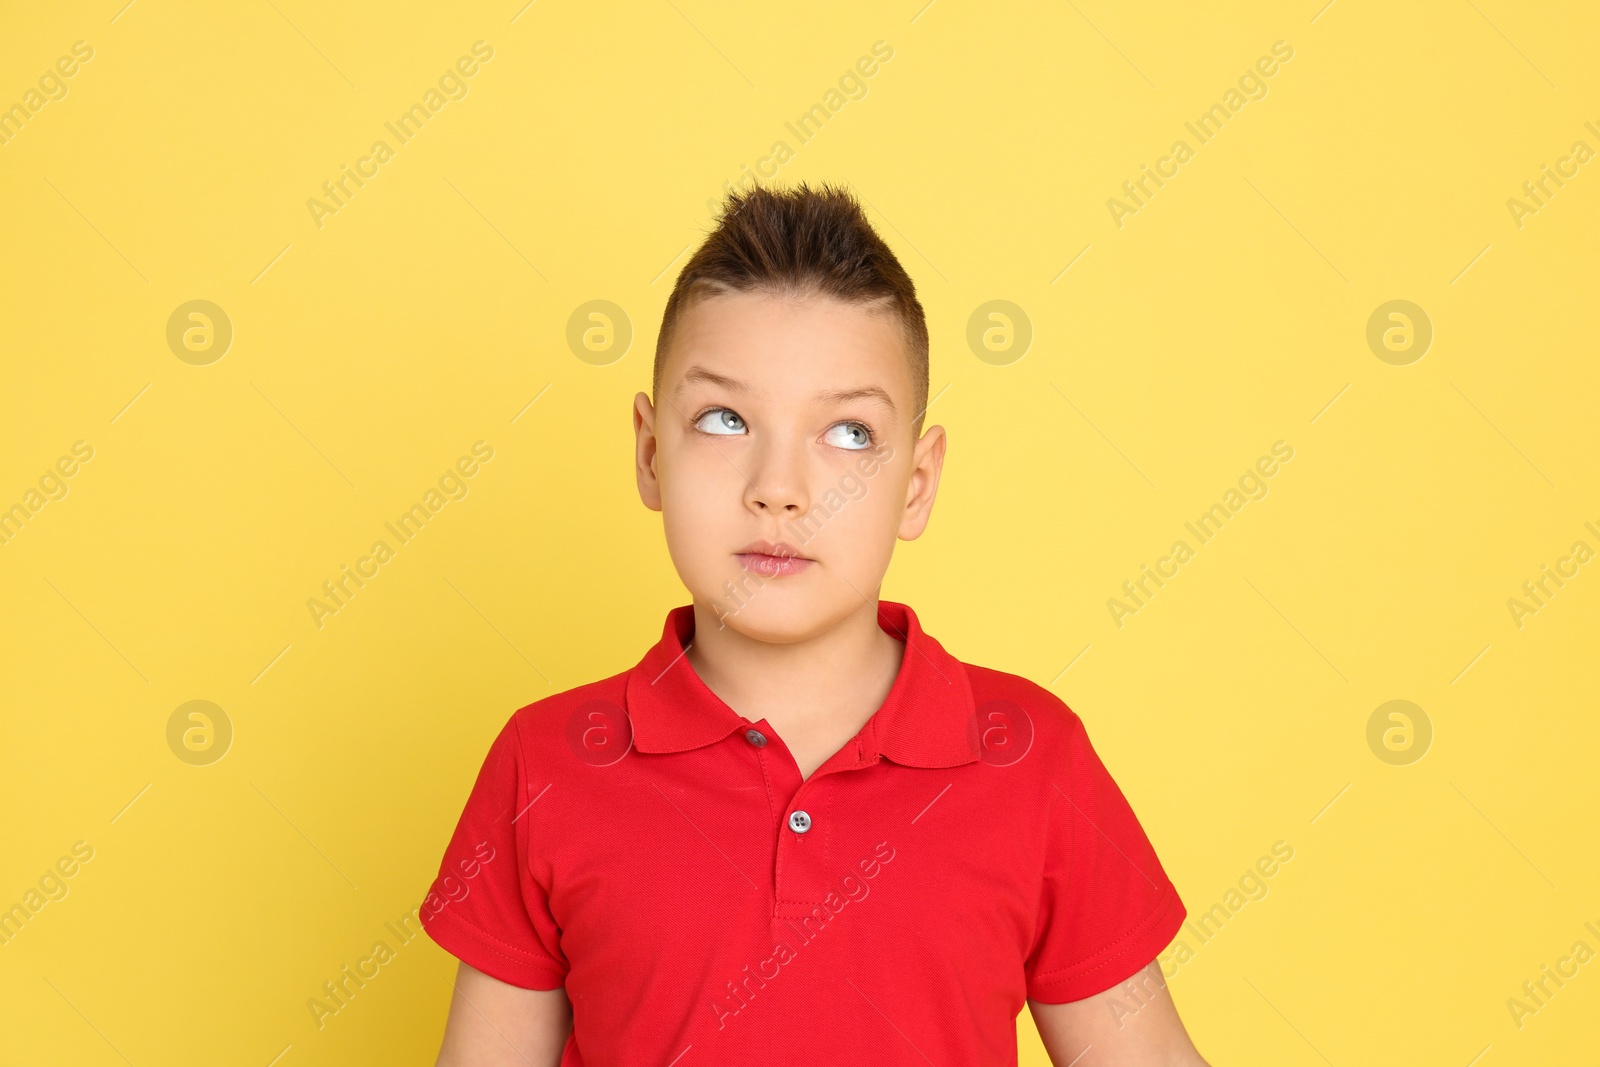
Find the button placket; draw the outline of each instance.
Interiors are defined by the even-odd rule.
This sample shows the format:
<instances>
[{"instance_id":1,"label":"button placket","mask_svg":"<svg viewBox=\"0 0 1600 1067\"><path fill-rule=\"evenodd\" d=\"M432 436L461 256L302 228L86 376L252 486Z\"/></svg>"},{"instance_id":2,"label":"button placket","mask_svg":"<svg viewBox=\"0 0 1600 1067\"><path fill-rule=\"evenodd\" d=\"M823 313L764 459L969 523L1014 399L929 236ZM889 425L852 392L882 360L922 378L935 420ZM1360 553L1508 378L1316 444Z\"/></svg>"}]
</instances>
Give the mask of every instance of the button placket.
<instances>
[{"instance_id":1,"label":"button placket","mask_svg":"<svg viewBox=\"0 0 1600 1067\"><path fill-rule=\"evenodd\" d=\"M775 813L776 850L773 874L774 921L807 916L833 888L832 853L832 825L829 821L829 798L818 790L828 789L831 776L847 771L860 770L876 760L865 760L859 739L840 750L807 778L801 778L798 765L780 736L763 721L745 727L744 741L759 751L758 759L768 771L774 803L785 805ZM762 735L760 743L751 734Z\"/></svg>"},{"instance_id":2,"label":"button placket","mask_svg":"<svg viewBox=\"0 0 1600 1067\"><path fill-rule=\"evenodd\" d=\"M834 810L839 774L863 767L863 763L848 758L832 766L826 764L800 783L789 803L788 814L779 825L774 919L790 922L811 916L829 894L837 890L837 878L846 871L835 870L835 833L837 821Z\"/></svg>"}]
</instances>

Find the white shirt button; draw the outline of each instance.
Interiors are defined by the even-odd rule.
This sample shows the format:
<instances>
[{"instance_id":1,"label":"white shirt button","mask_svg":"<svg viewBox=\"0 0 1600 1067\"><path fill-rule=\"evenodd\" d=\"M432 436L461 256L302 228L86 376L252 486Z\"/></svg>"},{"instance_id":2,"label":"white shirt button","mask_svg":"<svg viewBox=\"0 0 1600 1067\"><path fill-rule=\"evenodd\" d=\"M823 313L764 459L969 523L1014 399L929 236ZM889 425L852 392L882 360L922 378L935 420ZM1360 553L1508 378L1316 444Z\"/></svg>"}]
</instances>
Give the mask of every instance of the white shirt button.
<instances>
[{"instance_id":1,"label":"white shirt button","mask_svg":"<svg viewBox=\"0 0 1600 1067\"><path fill-rule=\"evenodd\" d=\"M811 818L807 812L800 810L791 813L788 820L790 828L798 834L804 834L811 828L812 822Z\"/></svg>"}]
</instances>

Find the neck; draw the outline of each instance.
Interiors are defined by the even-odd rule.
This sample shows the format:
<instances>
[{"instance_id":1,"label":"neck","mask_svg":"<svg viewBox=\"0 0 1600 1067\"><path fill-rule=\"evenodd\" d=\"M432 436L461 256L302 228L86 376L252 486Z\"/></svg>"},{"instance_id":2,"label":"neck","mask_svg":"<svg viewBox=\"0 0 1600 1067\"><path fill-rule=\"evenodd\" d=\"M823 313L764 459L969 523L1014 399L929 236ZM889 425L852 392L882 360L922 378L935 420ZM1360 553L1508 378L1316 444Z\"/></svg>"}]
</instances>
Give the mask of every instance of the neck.
<instances>
[{"instance_id":1,"label":"neck","mask_svg":"<svg viewBox=\"0 0 1600 1067\"><path fill-rule=\"evenodd\" d=\"M843 618L789 641L768 641L721 624L713 608L694 603L695 631L686 657L707 687L734 710L754 722L764 718L781 730L783 724L863 710L869 715L881 705L898 673L905 645L878 626L878 603L866 600Z\"/></svg>"}]
</instances>

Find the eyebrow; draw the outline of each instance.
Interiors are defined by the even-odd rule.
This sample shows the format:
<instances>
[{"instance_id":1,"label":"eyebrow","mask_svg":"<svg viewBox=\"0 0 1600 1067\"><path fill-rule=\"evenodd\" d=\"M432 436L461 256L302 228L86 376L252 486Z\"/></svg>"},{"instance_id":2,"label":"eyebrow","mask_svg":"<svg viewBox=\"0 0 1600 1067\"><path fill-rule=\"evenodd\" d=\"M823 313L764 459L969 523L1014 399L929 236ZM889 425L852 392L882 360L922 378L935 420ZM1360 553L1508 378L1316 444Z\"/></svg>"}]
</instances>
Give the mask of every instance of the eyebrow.
<instances>
[{"instance_id":1,"label":"eyebrow","mask_svg":"<svg viewBox=\"0 0 1600 1067\"><path fill-rule=\"evenodd\" d=\"M872 400L882 404L891 412L896 411L893 400L883 388L874 385L842 390L826 390L817 394L814 399L820 402L838 404L860 399ZM721 375L703 367L693 366L686 372L676 391L681 393L690 383L701 382L722 387L735 392L748 393L749 388L746 383Z\"/></svg>"},{"instance_id":2,"label":"eyebrow","mask_svg":"<svg viewBox=\"0 0 1600 1067\"><path fill-rule=\"evenodd\" d=\"M696 382L702 382L723 387L735 392L748 392L748 386L744 383L724 376L699 366L693 366L685 374L676 391L680 393L690 384Z\"/></svg>"},{"instance_id":3,"label":"eyebrow","mask_svg":"<svg viewBox=\"0 0 1600 1067\"><path fill-rule=\"evenodd\" d=\"M877 386L868 386L854 389L825 391L816 395L815 399L822 402L836 404L859 399L875 400L887 407L890 412L895 412L895 405L886 391Z\"/></svg>"}]
</instances>

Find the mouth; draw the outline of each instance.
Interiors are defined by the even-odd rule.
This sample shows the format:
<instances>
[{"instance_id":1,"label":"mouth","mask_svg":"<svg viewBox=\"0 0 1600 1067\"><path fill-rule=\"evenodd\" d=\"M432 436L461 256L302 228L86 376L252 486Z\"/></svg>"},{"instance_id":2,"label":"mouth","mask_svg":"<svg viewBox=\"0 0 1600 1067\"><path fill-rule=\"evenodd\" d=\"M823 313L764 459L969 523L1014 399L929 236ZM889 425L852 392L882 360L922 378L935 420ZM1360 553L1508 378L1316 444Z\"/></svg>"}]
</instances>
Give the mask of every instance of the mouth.
<instances>
[{"instance_id":1,"label":"mouth","mask_svg":"<svg viewBox=\"0 0 1600 1067\"><path fill-rule=\"evenodd\" d=\"M744 569L763 578L776 578L797 574L815 565L816 561L800 555L794 547L784 542L773 543L764 541L754 541L734 554Z\"/></svg>"}]
</instances>

